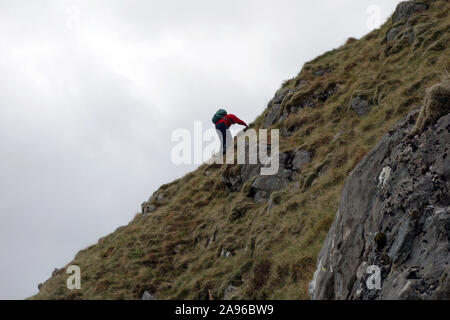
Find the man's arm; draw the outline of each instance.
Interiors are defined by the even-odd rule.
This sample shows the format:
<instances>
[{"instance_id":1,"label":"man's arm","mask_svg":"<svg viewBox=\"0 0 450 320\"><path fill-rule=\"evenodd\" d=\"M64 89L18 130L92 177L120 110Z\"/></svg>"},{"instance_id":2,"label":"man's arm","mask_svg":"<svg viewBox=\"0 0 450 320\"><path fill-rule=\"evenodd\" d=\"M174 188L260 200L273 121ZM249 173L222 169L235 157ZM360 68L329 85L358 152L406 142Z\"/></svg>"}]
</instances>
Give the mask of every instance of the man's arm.
<instances>
[{"instance_id":1,"label":"man's arm","mask_svg":"<svg viewBox=\"0 0 450 320\"><path fill-rule=\"evenodd\" d=\"M232 114L229 114L227 117L233 122L247 127L247 124L243 121L239 119L239 118Z\"/></svg>"}]
</instances>

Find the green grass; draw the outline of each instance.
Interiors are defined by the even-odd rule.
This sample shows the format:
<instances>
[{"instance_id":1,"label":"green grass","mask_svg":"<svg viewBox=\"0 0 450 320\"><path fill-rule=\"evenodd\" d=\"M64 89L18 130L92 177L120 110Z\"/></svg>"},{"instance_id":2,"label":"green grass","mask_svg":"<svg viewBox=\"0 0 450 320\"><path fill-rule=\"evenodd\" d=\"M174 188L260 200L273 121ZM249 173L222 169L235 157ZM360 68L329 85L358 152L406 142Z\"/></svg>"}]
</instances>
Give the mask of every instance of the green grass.
<instances>
[{"instance_id":1,"label":"green grass","mask_svg":"<svg viewBox=\"0 0 450 320\"><path fill-rule=\"evenodd\" d=\"M160 299L206 299L211 295L220 299L230 284L239 288L237 297L243 299L308 299L307 287L315 268L316 259L337 210L344 181L351 170L395 123L410 110L422 104L427 88L447 77L450 69L449 31L450 25L448 1L432 1L429 10L411 19L416 36L415 42L410 45L399 39L389 43L384 42L386 33L393 26L390 19L380 28L358 40L352 39L342 46L306 63L298 76L283 83L283 87L300 88L285 100L281 108L290 108L303 99L324 91L338 84L340 89L324 103L317 103L314 108L305 108L292 115L278 127L298 128L290 137L281 139L281 152L302 147L314 153L313 159L285 190L272 195L277 206L267 211L267 203L254 204L248 196L248 183L240 193L230 193L222 183L222 175L239 168L233 166L203 165L196 171L160 188L166 198L155 212L147 216L138 215L126 226L103 238L96 244L79 252L70 264L80 265L82 275L82 290L71 292L65 288L66 275L64 269L45 283L40 293L32 299L138 299L146 289ZM356 95L367 99L373 107L365 118L359 118L349 106ZM314 76L314 71L327 66L334 71L321 77ZM261 128L266 112L256 119L252 127ZM232 252L231 258L221 257L221 250Z\"/></svg>"}]
</instances>

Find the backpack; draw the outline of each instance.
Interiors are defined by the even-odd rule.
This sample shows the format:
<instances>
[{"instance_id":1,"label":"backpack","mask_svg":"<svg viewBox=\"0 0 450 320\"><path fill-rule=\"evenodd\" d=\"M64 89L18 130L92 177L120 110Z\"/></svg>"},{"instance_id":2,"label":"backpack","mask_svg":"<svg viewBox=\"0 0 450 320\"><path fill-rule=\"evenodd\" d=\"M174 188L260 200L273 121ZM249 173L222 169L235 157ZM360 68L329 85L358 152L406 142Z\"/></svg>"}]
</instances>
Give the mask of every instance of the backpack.
<instances>
[{"instance_id":1,"label":"backpack","mask_svg":"<svg viewBox=\"0 0 450 320\"><path fill-rule=\"evenodd\" d=\"M223 109L219 109L215 114L212 119L212 122L215 124L222 119L228 119L225 116L227 115L227 111Z\"/></svg>"}]
</instances>

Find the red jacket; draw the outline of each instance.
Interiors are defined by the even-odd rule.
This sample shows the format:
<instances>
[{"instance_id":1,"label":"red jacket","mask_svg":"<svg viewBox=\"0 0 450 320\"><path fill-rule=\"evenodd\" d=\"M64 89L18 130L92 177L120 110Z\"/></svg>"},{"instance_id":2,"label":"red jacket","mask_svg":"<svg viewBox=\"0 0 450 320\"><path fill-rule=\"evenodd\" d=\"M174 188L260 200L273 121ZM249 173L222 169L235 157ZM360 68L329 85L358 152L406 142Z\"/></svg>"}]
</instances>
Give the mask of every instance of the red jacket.
<instances>
[{"instance_id":1,"label":"red jacket","mask_svg":"<svg viewBox=\"0 0 450 320\"><path fill-rule=\"evenodd\" d=\"M247 126L247 124L243 121L239 119L239 118L232 114L229 114L224 117L228 120L222 119L217 122L217 124L221 123L225 123L228 128L233 124L237 123L238 124L245 126Z\"/></svg>"}]
</instances>

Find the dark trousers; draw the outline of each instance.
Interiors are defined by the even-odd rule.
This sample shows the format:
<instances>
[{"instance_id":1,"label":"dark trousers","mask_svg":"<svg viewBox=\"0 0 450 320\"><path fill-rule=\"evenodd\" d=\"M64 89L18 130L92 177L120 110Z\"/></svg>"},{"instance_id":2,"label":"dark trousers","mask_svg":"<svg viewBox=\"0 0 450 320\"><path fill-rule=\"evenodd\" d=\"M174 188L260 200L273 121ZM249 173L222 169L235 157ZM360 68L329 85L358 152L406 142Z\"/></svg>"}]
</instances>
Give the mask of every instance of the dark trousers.
<instances>
[{"instance_id":1,"label":"dark trousers","mask_svg":"<svg viewBox=\"0 0 450 320\"><path fill-rule=\"evenodd\" d=\"M222 146L222 150L223 154L226 154L227 146L227 134L228 128L225 123L221 122L223 123L217 123L215 127L218 132L219 136L219 138L221 141Z\"/></svg>"}]
</instances>

